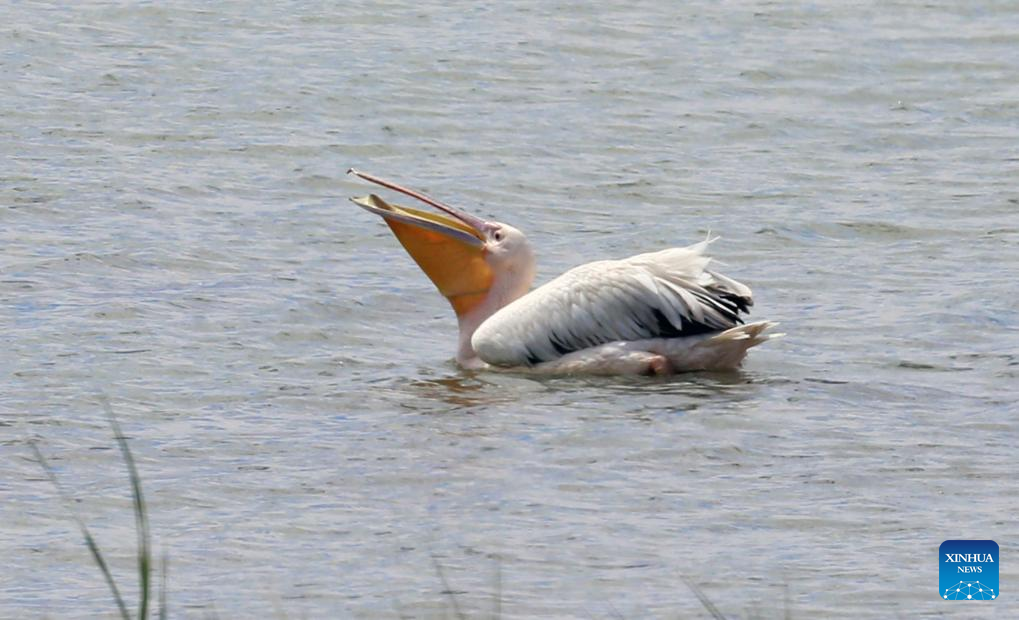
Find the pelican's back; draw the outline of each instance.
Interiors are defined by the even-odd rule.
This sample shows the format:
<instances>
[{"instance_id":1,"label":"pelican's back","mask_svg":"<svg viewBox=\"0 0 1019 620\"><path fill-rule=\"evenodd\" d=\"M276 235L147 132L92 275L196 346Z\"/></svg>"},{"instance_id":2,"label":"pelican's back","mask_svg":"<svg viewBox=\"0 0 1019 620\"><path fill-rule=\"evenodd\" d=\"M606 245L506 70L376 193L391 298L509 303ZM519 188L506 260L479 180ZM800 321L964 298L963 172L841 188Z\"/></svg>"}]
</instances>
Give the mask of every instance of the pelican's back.
<instances>
[{"instance_id":1,"label":"pelican's back","mask_svg":"<svg viewBox=\"0 0 1019 620\"><path fill-rule=\"evenodd\" d=\"M499 310L480 326L471 338L471 345L482 360L495 366L529 366L554 360L570 353L612 342L628 342L658 339L674 339L720 332L742 324L741 313L745 313L753 303L750 289L744 285L707 269L710 259L704 253L709 241L684 248L673 248L619 260L598 261L576 267Z\"/></svg>"}]
</instances>

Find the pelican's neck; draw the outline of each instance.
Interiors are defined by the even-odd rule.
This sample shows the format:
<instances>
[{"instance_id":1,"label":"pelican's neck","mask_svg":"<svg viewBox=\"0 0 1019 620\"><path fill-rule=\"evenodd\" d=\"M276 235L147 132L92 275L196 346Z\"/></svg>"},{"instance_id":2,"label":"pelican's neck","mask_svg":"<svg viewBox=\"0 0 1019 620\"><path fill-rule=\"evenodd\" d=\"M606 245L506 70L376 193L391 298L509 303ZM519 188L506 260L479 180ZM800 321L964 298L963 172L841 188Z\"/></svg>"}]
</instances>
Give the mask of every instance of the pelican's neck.
<instances>
[{"instance_id":1,"label":"pelican's neck","mask_svg":"<svg viewBox=\"0 0 1019 620\"><path fill-rule=\"evenodd\" d=\"M459 340L456 360L463 368L481 368L486 365L477 356L471 344L471 339L476 330L490 317L498 311L529 292L534 276L533 261L523 268L500 272L496 274L488 294L484 300L469 312L458 317L459 327Z\"/></svg>"}]
</instances>

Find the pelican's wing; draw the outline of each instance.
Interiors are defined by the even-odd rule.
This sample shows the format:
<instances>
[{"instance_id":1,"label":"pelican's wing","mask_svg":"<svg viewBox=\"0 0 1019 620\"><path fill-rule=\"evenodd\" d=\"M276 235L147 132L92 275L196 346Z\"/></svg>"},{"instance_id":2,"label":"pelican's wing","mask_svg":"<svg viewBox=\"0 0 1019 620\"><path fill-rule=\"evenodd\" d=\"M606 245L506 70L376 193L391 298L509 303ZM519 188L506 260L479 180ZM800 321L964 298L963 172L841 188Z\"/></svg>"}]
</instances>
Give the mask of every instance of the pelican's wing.
<instances>
[{"instance_id":1,"label":"pelican's wing","mask_svg":"<svg viewBox=\"0 0 1019 620\"><path fill-rule=\"evenodd\" d=\"M710 259L703 254L709 240L686 248L674 248L621 260L599 261L574 268L501 309L482 324L472 337L472 346L481 359L493 365L506 366L532 365L556 359L568 353L610 342L682 337L725 330L743 323L739 315L752 305L751 291L745 285L706 269Z\"/></svg>"}]
</instances>

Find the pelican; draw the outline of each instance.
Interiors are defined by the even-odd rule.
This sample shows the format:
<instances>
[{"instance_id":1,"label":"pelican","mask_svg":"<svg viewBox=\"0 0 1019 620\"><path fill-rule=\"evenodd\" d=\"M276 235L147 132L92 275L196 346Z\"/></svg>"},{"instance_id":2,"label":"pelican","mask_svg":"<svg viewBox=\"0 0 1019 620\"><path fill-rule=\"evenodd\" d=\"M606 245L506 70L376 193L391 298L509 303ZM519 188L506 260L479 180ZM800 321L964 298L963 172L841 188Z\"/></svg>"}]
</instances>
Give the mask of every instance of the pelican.
<instances>
[{"instance_id":1,"label":"pelican","mask_svg":"<svg viewBox=\"0 0 1019 620\"><path fill-rule=\"evenodd\" d=\"M764 333L777 323L766 321L744 324L742 317L754 303L749 287L707 268L711 259L704 254L712 238L688 247L671 248L618 260L603 260L579 266L531 291L536 267L535 254L523 232L502 222L487 221L385 179L352 169L347 173L435 207L441 214L391 204L374 194L350 200L382 218L414 260L450 303L458 319L459 333L456 361L465 369L513 370L547 374L664 375L693 370L724 370L738 368L750 348L777 336Z\"/></svg>"}]
</instances>

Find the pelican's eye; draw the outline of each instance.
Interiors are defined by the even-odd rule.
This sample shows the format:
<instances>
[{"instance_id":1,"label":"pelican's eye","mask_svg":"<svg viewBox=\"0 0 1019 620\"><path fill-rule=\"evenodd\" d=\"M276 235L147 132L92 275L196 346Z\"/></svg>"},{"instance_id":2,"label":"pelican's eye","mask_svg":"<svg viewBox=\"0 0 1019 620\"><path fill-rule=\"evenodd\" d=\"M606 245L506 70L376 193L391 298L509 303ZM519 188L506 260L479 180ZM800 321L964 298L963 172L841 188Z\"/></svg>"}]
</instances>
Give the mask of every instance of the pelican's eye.
<instances>
[{"instance_id":1,"label":"pelican's eye","mask_svg":"<svg viewBox=\"0 0 1019 620\"><path fill-rule=\"evenodd\" d=\"M496 231L493 236L496 241L501 241L503 238L503 233L500 231Z\"/></svg>"}]
</instances>

